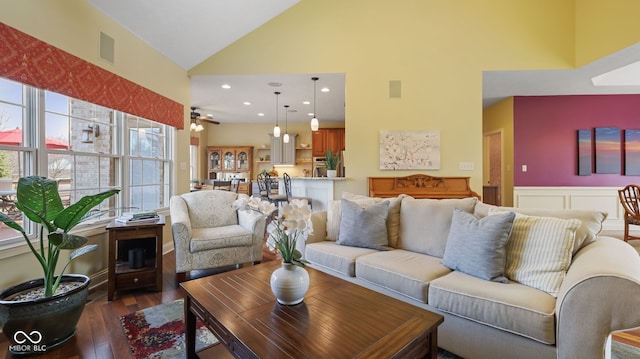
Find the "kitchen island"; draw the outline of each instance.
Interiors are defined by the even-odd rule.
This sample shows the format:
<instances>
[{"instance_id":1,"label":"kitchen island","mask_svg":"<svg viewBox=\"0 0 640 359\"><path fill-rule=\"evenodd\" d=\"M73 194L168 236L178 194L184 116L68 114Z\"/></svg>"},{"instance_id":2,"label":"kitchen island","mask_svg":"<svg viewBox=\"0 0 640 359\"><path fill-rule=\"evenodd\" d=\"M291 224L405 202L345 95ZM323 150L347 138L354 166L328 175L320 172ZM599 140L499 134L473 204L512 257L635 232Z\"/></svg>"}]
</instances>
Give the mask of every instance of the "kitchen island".
<instances>
[{"instance_id":1,"label":"kitchen island","mask_svg":"<svg viewBox=\"0 0 640 359\"><path fill-rule=\"evenodd\" d=\"M327 203L335 198L341 198L341 194L336 194L334 183L337 181L343 181L347 179L344 177L337 177L333 178L323 177L291 177L291 195L294 197L308 197L312 199L312 206L314 211L328 210ZM285 193L284 188L284 184L281 179L279 193Z\"/></svg>"}]
</instances>

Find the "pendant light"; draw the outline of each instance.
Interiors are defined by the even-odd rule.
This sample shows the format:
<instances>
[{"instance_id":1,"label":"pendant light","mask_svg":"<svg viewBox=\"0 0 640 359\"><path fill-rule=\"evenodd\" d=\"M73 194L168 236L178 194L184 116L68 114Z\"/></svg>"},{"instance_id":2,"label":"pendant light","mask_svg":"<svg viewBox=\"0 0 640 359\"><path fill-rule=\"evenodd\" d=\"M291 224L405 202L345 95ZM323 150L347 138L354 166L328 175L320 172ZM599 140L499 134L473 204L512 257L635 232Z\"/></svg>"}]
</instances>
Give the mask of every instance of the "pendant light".
<instances>
[{"instance_id":1,"label":"pendant light","mask_svg":"<svg viewBox=\"0 0 640 359\"><path fill-rule=\"evenodd\" d=\"M288 109L289 105L284 105L285 111L285 133L283 136L283 142L285 143L289 143L289 135L287 130L288 126Z\"/></svg>"},{"instance_id":2,"label":"pendant light","mask_svg":"<svg viewBox=\"0 0 640 359\"><path fill-rule=\"evenodd\" d=\"M311 121L311 130L314 131L318 131L319 127L319 124L316 113L316 86L317 80L320 78L316 77L315 77L310 78L314 81L314 104L313 117Z\"/></svg>"},{"instance_id":3,"label":"pendant light","mask_svg":"<svg viewBox=\"0 0 640 359\"><path fill-rule=\"evenodd\" d=\"M274 92L276 96L276 124L273 130L273 136L277 138L280 137L280 129L278 125L278 107L279 109L278 101L278 97L280 94L280 92Z\"/></svg>"}]
</instances>

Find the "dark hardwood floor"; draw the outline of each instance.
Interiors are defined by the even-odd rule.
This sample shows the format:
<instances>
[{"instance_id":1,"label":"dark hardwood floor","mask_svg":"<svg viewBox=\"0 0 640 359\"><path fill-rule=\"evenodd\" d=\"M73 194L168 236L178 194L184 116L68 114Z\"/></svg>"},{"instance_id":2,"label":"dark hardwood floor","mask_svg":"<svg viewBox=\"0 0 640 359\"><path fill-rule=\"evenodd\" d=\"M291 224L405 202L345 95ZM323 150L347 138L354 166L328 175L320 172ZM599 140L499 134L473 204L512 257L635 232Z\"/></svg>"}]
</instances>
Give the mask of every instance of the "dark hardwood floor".
<instances>
[{"instance_id":1,"label":"dark hardwood floor","mask_svg":"<svg viewBox=\"0 0 640 359\"><path fill-rule=\"evenodd\" d=\"M174 254L171 252L163 256L163 292L150 292L142 290L123 292L117 292L113 301L109 302L106 297L106 287L93 290L89 295L90 301L86 306L78 325L77 333L68 343L46 354L29 358L58 359L121 359L130 357L128 345L119 322L119 317L126 314L142 309L164 303L168 303L184 297L183 290L176 284L175 263ZM640 347L640 329L614 335L614 339L627 344ZM191 273L191 278L195 278L235 269L234 266L216 270L196 271ZM5 337L0 334L0 357L7 358L19 358L8 353L8 343ZM266 250L263 254L263 261L274 260L275 256ZM201 352L200 358L216 358L215 354Z\"/></svg>"}]
</instances>

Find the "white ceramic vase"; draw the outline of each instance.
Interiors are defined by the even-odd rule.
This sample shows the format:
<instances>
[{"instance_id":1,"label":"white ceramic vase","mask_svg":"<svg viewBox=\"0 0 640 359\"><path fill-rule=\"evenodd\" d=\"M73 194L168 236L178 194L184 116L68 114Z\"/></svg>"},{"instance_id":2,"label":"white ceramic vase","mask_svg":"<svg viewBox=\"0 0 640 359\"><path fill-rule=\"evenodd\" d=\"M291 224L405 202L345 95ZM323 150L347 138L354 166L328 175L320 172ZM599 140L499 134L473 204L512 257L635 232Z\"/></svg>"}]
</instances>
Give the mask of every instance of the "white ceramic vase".
<instances>
[{"instance_id":1,"label":"white ceramic vase","mask_svg":"<svg viewBox=\"0 0 640 359\"><path fill-rule=\"evenodd\" d=\"M337 170L327 170L326 173L328 178L335 178L337 175Z\"/></svg>"},{"instance_id":2,"label":"white ceramic vase","mask_svg":"<svg viewBox=\"0 0 640 359\"><path fill-rule=\"evenodd\" d=\"M289 263L282 263L282 266L272 273L270 281L271 289L279 303L285 305L293 305L301 303L309 288L309 275L305 268Z\"/></svg>"}]
</instances>

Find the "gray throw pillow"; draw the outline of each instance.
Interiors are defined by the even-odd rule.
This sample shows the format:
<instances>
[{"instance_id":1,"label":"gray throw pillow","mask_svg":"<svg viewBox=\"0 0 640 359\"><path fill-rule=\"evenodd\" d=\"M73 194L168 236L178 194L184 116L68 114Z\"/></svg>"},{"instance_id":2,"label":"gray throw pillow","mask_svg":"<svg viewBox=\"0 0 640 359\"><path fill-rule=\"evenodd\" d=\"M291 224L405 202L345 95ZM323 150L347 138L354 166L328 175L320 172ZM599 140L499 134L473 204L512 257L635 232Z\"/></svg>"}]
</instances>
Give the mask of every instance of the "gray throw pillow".
<instances>
[{"instance_id":1,"label":"gray throw pillow","mask_svg":"<svg viewBox=\"0 0 640 359\"><path fill-rule=\"evenodd\" d=\"M498 282L507 283L509 279L505 278L506 245L510 235L515 216L513 212L500 213L479 219L471 214L456 208L453 214L451 227L447 241L442 263L446 267L483 279Z\"/></svg>"},{"instance_id":2,"label":"gray throw pillow","mask_svg":"<svg viewBox=\"0 0 640 359\"><path fill-rule=\"evenodd\" d=\"M368 248L382 250L388 250L388 240L386 222L388 211L389 201L384 201L379 203L362 206L355 202L345 199L341 199L341 219L339 233L336 243L340 245Z\"/></svg>"}]
</instances>

